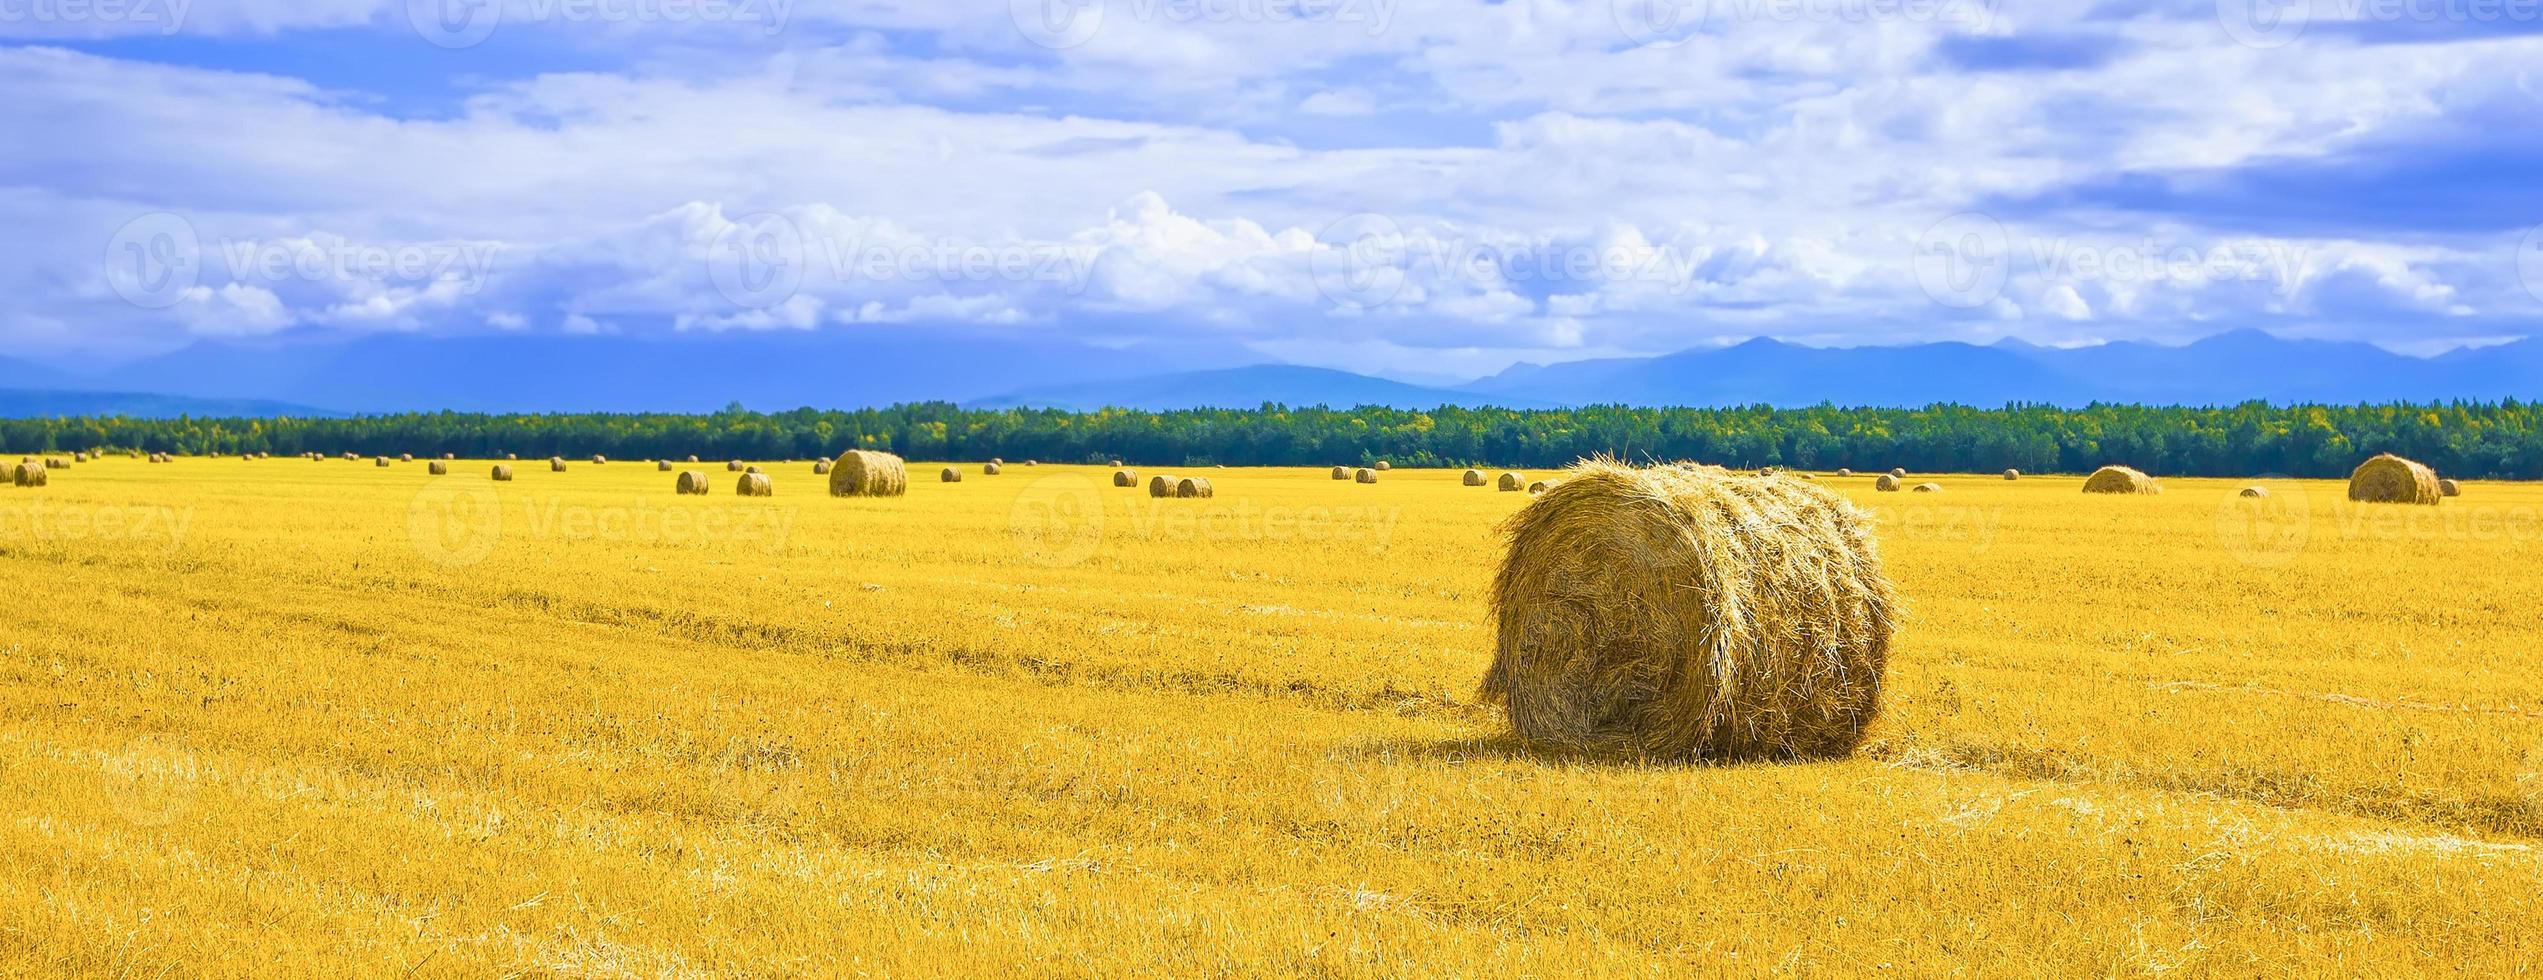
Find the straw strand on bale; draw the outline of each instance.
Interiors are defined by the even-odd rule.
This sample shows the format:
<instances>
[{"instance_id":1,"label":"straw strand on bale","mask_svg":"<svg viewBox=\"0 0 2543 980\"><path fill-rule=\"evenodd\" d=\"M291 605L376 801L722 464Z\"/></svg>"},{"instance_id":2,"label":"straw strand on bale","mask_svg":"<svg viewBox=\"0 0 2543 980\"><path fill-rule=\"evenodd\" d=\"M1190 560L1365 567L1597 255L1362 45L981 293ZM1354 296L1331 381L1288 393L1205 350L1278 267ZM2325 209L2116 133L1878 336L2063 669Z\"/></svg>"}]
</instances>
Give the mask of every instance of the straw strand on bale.
<instances>
[{"instance_id":1,"label":"straw strand on bale","mask_svg":"<svg viewBox=\"0 0 2543 980\"><path fill-rule=\"evenodd\" d=\"M2423 464L2387 453L2368 459L2353 471L2347 491L2350 501L2437 505L2444 495L2435 472Z\"/></svg>"},{"instance_id":2,"label":"straw strand on bale","mask_svg":"<svg viewBox=\"0 0 2543 980\"><path fill-rule=\"evenodd\" d=\"M829 476L829 491L832 496L902 496L907 492L908 476L905 460L896 455L873 451L852 449L844 452L834 460Z\"/></svg>"},{"instance_id":3,"label":"straw strand on bale","mask_svg":"<svg viewBox=\"0 0 2543 980\"><path fill-rule=\"evenodd\" d=\"M1606 460L1577 463L1561 482L1507 520L1509 548L1493 584L1496 656L1483 684L1484 696L1500 702L1521 739L1608 755L1664 759L1820 758L1851 752L1877 713L1897 599L1881 568L1868 518L1838 495L1804 482L1668 467L1638 470Z\"/></svg>"},{"instance_id":4,"label":"straw strand on bale","mask_svg":"<svg viewBox=\"0 0 2543 980\"><path fill-rule=\"evenodd\" d=\"M2115 465L2107 465L2098 469L2088 478L2083 487L2083 492L2099 494L2157 494L2161 492L2161 484L2146 474L2130 467Z\"/></svg>"}]
</instances>

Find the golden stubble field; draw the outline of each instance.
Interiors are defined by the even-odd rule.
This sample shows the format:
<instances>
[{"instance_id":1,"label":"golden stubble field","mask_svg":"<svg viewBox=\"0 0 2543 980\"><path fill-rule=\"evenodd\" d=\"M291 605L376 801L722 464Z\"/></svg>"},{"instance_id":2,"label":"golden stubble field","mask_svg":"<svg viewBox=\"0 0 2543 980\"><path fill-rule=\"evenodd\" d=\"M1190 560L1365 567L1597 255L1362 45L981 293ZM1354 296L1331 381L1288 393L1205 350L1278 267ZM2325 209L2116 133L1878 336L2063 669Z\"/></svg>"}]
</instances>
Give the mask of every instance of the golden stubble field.
<instances>
[{"instance_id":1,"label":"golden stubble field","mask_svg":"<svg viewBox=\"0 0 2543 980\"><path fill-rule=\"evenodd\" d=\"M1218 485L1211 501L1112 488L1108 468L1016 465L955 485L915 462L908 496L832 499L807 464L768 464L777 495L731 495L732 476L710 464L714 494L672 495L672 476L639 462L518 465L518 481L426 476L424 462L119 458L58 471L50 488L0 491L0 975L2498 974L2543 963L2543 486L2475 482L2440 508L2355 508L2335 482L2171 480L2161 497L2085 497L2077 477L1936 476L1942 494L1874 494L1870 477L1825 478L1879 517L1888 569L1908 602L1883 721L1852 760L1785 765L1639 766L1544 755L1511 745L1473 692L1492 651L1486 597L1499 522L1527 496L1459 486L1456 472L1395 470L1377 485L1335 483L1321 470L1201 470Z\"/></svg>"}]
</instances>

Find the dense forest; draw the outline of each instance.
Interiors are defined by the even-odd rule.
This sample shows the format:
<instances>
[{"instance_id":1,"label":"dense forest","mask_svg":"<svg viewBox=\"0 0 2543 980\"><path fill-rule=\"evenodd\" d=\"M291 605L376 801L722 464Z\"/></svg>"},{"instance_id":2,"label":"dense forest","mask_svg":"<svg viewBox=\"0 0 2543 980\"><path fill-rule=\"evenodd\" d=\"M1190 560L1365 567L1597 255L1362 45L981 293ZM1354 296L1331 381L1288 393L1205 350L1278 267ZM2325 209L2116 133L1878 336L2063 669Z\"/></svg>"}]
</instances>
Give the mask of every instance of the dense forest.
<instances>
[{"instance_id":1,"label":"dense forest","mask_svg":"<svg viewBox=\"0 0 2543 980\"><path fill-rule=\"evenodd\" d=\"M2160 474L2341 476L2372 452L2397 452L2463 477L2543 478L2543 407L2512 401L2434 405L2169 407L2098 405L2077 409L2022 405L2004 407L1655 409L1608 406L1560 410L1328 408L1151 411L968 410L944 403L908 404L880 410L759 413L734 407L714 414L415 414L330 418L73 418L0 420L0 450L28 452L100 448L194 454L239 452L504 455L785 459L830 455L851 447L885 450L920 460L1008 458L1079 462L1119 458L1145 465L1332 465L1387 459L1399 465L1466 465L1547 468L1600 452L1630 459L1699 460L1738 466L1905 468L1918 471L2082 472L2115 461Z\"/></svg>"}]
</instances>

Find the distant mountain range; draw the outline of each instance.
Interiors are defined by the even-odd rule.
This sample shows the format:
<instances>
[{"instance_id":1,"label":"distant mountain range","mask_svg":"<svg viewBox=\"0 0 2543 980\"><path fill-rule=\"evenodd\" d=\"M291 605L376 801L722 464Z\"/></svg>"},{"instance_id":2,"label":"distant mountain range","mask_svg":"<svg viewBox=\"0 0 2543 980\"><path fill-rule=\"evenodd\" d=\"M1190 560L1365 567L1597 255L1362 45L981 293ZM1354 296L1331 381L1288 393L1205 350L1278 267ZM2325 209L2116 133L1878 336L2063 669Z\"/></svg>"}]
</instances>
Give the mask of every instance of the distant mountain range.
<instances>
[{"instance_id":1,"label":"distant mountain range","mask_svg":"<svg viewBox=\"0 0 2543 980\"><path fill-rule=\"evenodd\" d=\"M173 418L183 416L202 418L325 418L345 414L282 402L246 399L206 399L135 393L0 389L0 418L38 418L62 416L123 416L137 418Z\"/></svg>"},{"instance_id":2,"label":"distant mountain range","mask_svg":"<svg viewBox=\"0 0 2543 980\"><path fill-rule=\"evenodd\" d=\"M711 411L735 402L761 410L876 407L913 401L950 401L980 407L1252 408L1262 404L1545 407L1619 403L1645 406L1812 405L1881 406L2127 403L2211 405L2250 401L2339 403L2543 398L2543 338L2414 358L2366 344L2281 339L2258 331L2235 331L2179 347L2127 342L2077 348L1939 343L1884 347L1812 348L1766 339L1657 356L1521 365L1459 386L1417 385L1330 369L1266 364L1239 347L1201 342L1106 347L1063 338L969 333L958 329L859 329L650 338L557 335L298 337L202 343L138 362L81 375L0 358L0 414L296 414L413 411Z\"/></svg>"}]
</instances>

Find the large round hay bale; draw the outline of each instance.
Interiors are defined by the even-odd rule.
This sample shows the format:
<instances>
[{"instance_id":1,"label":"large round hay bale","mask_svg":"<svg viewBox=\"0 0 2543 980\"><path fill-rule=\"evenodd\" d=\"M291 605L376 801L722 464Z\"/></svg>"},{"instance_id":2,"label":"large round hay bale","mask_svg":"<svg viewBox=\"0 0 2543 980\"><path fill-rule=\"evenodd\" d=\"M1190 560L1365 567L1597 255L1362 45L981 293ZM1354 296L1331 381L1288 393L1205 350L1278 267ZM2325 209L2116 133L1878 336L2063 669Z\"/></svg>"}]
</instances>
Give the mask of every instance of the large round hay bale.
<instances>
[{"instance_id":1,"label":"large round hay bale","mask_svg":"<svg viewBox=\"0 0 2543 980\"><path fill-rule=\"evenodd\" d=\"M1525 506L1503 526L1511 544L1493 584L1496 656L1483 685L1485 696L1502 702L1514 731L1524 740L1632 758L1798 758L1842 755L1853 750L1878 710L1897 599L1882 569L1867 516L1839 496L1814 485L1703 470L1636 469L1600 460L1576 465L1561 484Z\"/></svg>"},{"instance_id":2,"label":"large round hay bale","mask_svg":"<svg viewBox=\"0 0 2543 980\"><path fill-rule=\"evenodd\" d=\"M552 457L549 462L552 472L565 472L567 468L566 462L560 457Z\"/></svg>"},{"instance_id":3,"label":"large round hay bale","mask_svg":"<svg viewBox=\"0 0 2543 980\"><path fill-rule=\"evenodd\" d=\"M1498 477L1497 484L1499 492L1515 492L1523 489L1527 482L1524 476L1516 472L1504 472Z\"/></svg>"},{"instance_id":4,"label":"large round hay bale","mask_svg":"<svg viewBox=\"0 0 2543 980\"><path fill-rule=\"evenodd\" d=\"M1354 478L1355 482L1363 484L1373 484L1378 482L1377 470L1370 468L1362 468L1355 471Z\"/></svg>"},{"instance_id":5,"label":"large round hay bale","mask_svg":"<svg viewBox=\"0 0 2543 980\"><path fill-rule=\"evenodd\" d=\"M435 476L447 475L449 471L449 465L447 461L439 460L428 461L428 474Z\"/></svg>"},{"instance_id":6,"label":"large round hay bale","mask_svg":"<svg viewBox=\"0 0 2543 980\"><path fill-rule=\"evenodd\" d=\"M1116 469L1112 475L1112 486L1119 488L1136 488L1139 484L1137 475L1134 470L1126 469Z\"/></svg>"},{"instance_id":7,"label":"large round hay bale","mask_svg":"<svg viewBox=\"0 0 2543 980\"><path fill-rule=\"evenodd\" d=\"M1882 492L1898 492L1901 488L1901 480L1896 474L1882 474L1875 480L1875 490Z\"/></svg>"},{"instance_id":8,"label":"large round hay bale","mask_svg":"<svg viewBox=\"0 0 2543 980\"><path fill-rule=\"evenodd\" d=\"M497 464L492 467L491 478L497 482L508 482L513 480L513 470L509 465Z\"/></svg>"},{"instance_id":9,"label":"large round hay bale","mask_svg":"<svg viewBox=\"0 0 2543 980\"><path fill-rule=\"evenodd\" d=\"M2436 505L2444 495L2434 470L2417 462L2387 453L2370 458L2355 469L2350 479L2347 496L2351 501Z\"/></svg>"},{"instance_id":10,"label":"large round hay bale","mask_svg":"<svg viewBox=\"0 0 2543 980\"><path fill-rule=\"evenodd\" d=\"M1175 495L1179 498L1210 498L1214 496L1214 490L1208 479L1199 477L1186 477L1177 482Z\"/></svg>"},{"instance_id":11,"label":"large round hay bale","mask_svg":"<svg viewBox=\"0 0 2543 980\"><path fill-rule=\"evenodd\" d=\"M2002 476L2005 481L2016 481L2020 478L2021 474L2019 470L2015 468L2008 468L2003 471Z\"/></svg>"},{"instance_id":12,"label":"large round hay bale","mask_svg":"<svg viewBox=\"0 0 2543 980\"><path fill-rule=\"evenodd\" d=\"M1001 475L1003 464L998 461L993 461L983 465L983 471L984 475L992 476Z\"/></svg>"},{"instance_id":13,"label":"large round hay bale","mask_svg":"<svg viewBox=\"0 0 2543 980\"><path fill-rule=\"evenodd\" d=\"M835 459L829 477L829 491L832 496L901 496L907 492L908 476L905 463L901 457L888 453L863 450L848 450Z\"/></svg>"},{"instance_id":14,"label":"large round hay bale","mask_svg":"<svg viewBox=\"0 0 2543 980\"><path fill-rule=\"evenodd\" d=\"M667 460L658 460L656 464L658 472L669 472L675 469L674 465L671 461Z\"/></svg>"},{"instance_id":15,"label":"large round hay bale","mask_svg":"<svg viewBox=\"0 0 2543 980\"><path fill-rule=\"evenodd\" d=\"M1936 483L1928 482L1918 484L1911 488L1913 492L1922 493L1932 493L1942 491L1942 486Z\"/></svg>"},{"instance_id":16,"label":"large round hay bale","mask_svg":"<svg viewBox=\"0 0 2543 980\"><path fill-rule=\"evenodd\" d=\"M1462 486L1470 487L1482 487L1488 484L1486 476L1481 470L1471 468L1464 471L1461 477Z\"/></svg>"},{"instance_id":17,"label":"large round hay bale","mask_svg":"<svg viewBox=\"0 0 2543 980\"><path fill-rule=\"evenodd\" d=\"M2257 486L2248 486L2241 489L2238 495L2245 498L2266 498L2271 495L2265 487Z\"/></svg>"},{"instance_id":18,"label":"large round hay bale","mask_svg":"<svg viewBox=\"0 0 2543 980\"><path fill-rule=\"evenodd\" d=\"M1176 496L1178 485L1177 478L1167 475L1159 474L1151 477L1147 483L1148 495L1152 498L1170 498Z\"/></svg>"},{"instance_id":19,"label":"large round hay bale","mask_svg":"<svg viewBox=\"0 0 2543 980\"><path fill-rule=\"evenodd\" d=\"M947 483L962 482L962 473L958 468L949 466L941 469L940 474L940 482Z\"/></svg>"},{"instance_id":20,"label":"large round hay bale","mask_svg":"<svg viewBox=\"0 0 2543 980\"><path fill-rule=\"evenodd\" d=\"M753 497L764 497L773 496L773 482L766 473L754 472L744 472L738 479L735 491L738 496Z\"/></svg>"},{"instance_id":21,"label":"large round hay bale","mask_svg":"<svg viewBox=\"0 0 2543 980\"><path fill-rule=\"evenodd\" d=\"M2111 494L2155 494L2161 492L2160 484L2147 474L2129 467L2116 465L2107 465L2098 469L2088 478L2083 487L2084 493Z\"/></svg>"},{"instance_id":22,"label":"large round hay bale","mask_svg":"<svg viewBox=\"0 0 2543 980\"><path fill-rule=\"evenodd\" d=\"M680 495L707 495L709 491L709 480L705 471L685 470L680 472L675 481L675 492Z\"/></svg>"},{"instance_id":23,"label":"large round hay bale","mask_svg":"<svg viewBox=\"0 0 2543 980\"><path fill-rule=\"evenodd\" d=\"M1345 481L1352 479L1353 469L1344 466L1336 465L1331 468L1331 479Z\"/></svg>"},{"instance_id":24,"label":"large round hay bale","mask_svg":"<svg viewBox=\"0 0 2543 980\"><path fill-rule=\"evenodd\" d=\"M1391 462L1384 460L1378 460L1373 464L1372 469L1383 472L1391 470Z\"/></svg>"},{"instance_id":25,"label":"large round hay bale","mask_svg":"<svg viewBox=\"0 0 2543 980\"><path fill-rule=\"evenodd\" d=\"M11 468L10 481L14 486L28 488L39 488L47 486L49 482L49 473L39 464L21 462Z\"/></svg>"},{"instance_id":26,"label":"large round hay bale","mask_svg":"<svg viewBox=\"0 0 2543 980\"><path fill-rule=\"evenodd\" d=\"M2441 497L2456 497L2461 495L2461 486L2456 480L2449 478L2442 478L2438 481Z\"/></svg>"}]
</instances>

